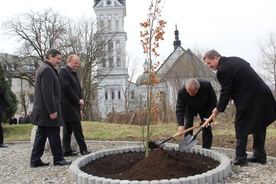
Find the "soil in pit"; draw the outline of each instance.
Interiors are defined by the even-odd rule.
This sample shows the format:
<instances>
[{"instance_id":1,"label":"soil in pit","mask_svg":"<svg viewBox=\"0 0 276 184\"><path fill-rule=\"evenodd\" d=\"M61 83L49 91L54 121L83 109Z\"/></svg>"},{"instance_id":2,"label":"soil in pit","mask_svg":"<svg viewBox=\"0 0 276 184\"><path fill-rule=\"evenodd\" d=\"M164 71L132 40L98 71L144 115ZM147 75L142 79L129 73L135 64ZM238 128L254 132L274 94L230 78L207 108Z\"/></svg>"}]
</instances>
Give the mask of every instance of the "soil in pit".
<instances>
[{"instance_id":1,"label":"soil in pit","mask_svg":"<svg viewBox=\"0 0 276 184\"><path fill-rule=\"evenodd\" d=\"M158 180L165 179L178 178L190 176L203 173L213 169L217 167L219 163L211 158L199 154L187 152L173 151L169 151L159 148L154 150L149 153L148 157L145 157L145 152L131 152L108 155L97 159L89 163L81 168L83 172L96 176L107 178L125 180Z\"/></svg>"}]
</instances>

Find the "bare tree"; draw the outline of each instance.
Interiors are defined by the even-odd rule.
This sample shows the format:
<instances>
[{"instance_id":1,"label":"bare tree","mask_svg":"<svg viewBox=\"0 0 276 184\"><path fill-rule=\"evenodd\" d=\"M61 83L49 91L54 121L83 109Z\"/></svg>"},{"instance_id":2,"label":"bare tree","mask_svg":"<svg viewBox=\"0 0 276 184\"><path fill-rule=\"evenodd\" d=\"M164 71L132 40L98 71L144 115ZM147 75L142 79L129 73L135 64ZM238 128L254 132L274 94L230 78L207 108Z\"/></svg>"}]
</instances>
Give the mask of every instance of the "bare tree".
<instances>
[{"instance_id":1,"label":"bare tree","mask_svg":"<svg viewBox=\"0 0 276 184\"><path fill-rule=\"evenodd\" d=\"M35 12L31 10L30 12L21 14L3 23L2 27L5 31L5 35L15 38L18 42L20 50L18 50L18 56L6 56L1 58L2 62L9 68L12 69L7 71L7 75L12 78L17 78L27 80L34 87L34 81L35 69L38 68L40 62L44 59L44 55L47 50L51 48L61 49L63 44L64 36L66 33L66 27L70 20L62 16L57 12L50 9L46 9L41 12Z\"/></svg>"},{"instance_id":2,"label":"bare tree","mask_svg":"<svg viewBox=\"0 0 276 184\"><path fill-rule=\"evenodd\" d=\"M259 48L262 59L262 66L265 71L267 74L264 75L265 80L274 86L274 94L276 90L276 34L272 32L271 31L268 35L267 39L263 42L258 43Z\"/></svg>"},{"instance_id":3,"label":"bare tree","mask_svg":"<svg viewBox=\"0 0 276 184\"><path fill-rule=\"evenodd\" d=\"M22 87L26 88L27 86L34 87L35 71L38 67L41 61L44 60L44 56L46 51L51 48L55 48L61 50L63 45L64 37L66 35L69 19L62 16L57 12L50 9L46 9L41 12L37 12L31 11L27 13L20 14L15 17L10 18L9 20L3 23L2 28L4 31L4 36L11 37L17 40L19 50L15 52L18 53L16 56L7 54L1 54L0 59L1 64L4 65L5 73L5 77L12 79L18 79L24 82L21 82L21 91L17 93L18 100L22 107L25 112L29 102L26 96L31 95L32 91L25 91Z\"/></svg>"}]
</instances>

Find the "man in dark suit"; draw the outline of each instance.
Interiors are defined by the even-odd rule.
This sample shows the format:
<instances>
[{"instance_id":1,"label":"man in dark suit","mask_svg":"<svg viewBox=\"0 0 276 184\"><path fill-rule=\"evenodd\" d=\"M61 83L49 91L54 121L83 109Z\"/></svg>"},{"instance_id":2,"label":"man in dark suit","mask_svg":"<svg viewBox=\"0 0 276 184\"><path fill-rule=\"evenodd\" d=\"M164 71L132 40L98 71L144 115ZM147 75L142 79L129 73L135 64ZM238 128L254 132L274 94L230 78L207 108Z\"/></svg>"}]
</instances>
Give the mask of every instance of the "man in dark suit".
<instances>
[{"instance_id":1,"label":"man in dark suit","mask_svg":"<svg viewBox=\"0 0 276 184\"><path fill-rule=\"evenodd\" d=\"M82 130L81 123L81 113L80 108L84 103L83 96L80 83L76 71L80 63L80 60L78 56L72 53L67 59L67 65L60 69L59 74L61 86L62 94L62 104L63 118L65 122L65 126L63 128L63 138L64 156L74 156L78 154L78 152L72 150L70 145L72 132L74 132L74 135L79 146L80 152L82 155L86 155L90 153L87 149L87 146L85 142L84 137Z\"/></svg>"},{"instance_id":2,"label":"man in dark suit","mask_svg":"<svg viewBox=\"0 0 276 184\"><path fill-rule=\"evenodd\" d=\"M41 157L44 151L46 140L48 138L50 145L53 157L53 164L62 166L70 164L71 162L64 159L61 146L60 132L60 128L64 123L62 116L61 103L61 92L59 80L58 73L55 68L60 62L61 54L57 49L51 49L46 52L45 56L46 60L44 60L36 72L35 83L34 99L33 108L31 119L32 123L37 126L35 138L30 160L30 167L36 167L47 166L50 164L42 162Z\"/></svg>"},{"instance_id":3,"label":"man in dark suit","mask_svg":"<svg viewBox=\"0 0 276 184\"><path fill-rule=\"evenodd\" d=\"M217 99L216 95L212 86L210 82L206 80L202 79L197 79L191 78L186 81L186 83L179 89L176 107L176 111L177 121L179 126L178 131L181 132L193 126L193 121L195 116L199 115L202 122L204 122L204 118L209 118L212 112L213 108L216 108ZM202 129L202 138L203 142L202 147L205 148L210 149L212 144L212 131L211 126L209 126ZM185 135L190 134L192 135L192 131L188 131ZM185 128L184 125L184 117L186 119Z\"/></svg>"},{"instance_id":4,"label":"man in dark suit","mask_svg":"<svg viewBox=\"0 0 276 184\"><path fill-rule=\"evenodd\" d=\"M25 112L22 112L20 117L19 118L19 123L17 124L27 124L28 122L27 116L25 116Z\"/></svg>"},{"instance_id":5,"label":"man in dark suit","mask_svg":"<svg viewBox=\"0 0 276 184\"><path fill-rule=\"evenodd\" d=\"M221 92L218 104L212 113L216 116L219 112L223 112L228 104L230 99L233 99L236 109L235 127L236 137L236 156L232 164L243 166L247 166L248 162L257 162L265 165L267 157L265 149L266 129L276 118L276 103L274 98L270 89L246 61L238 57L227 57L221 56L216 50L210 50L205 54L203 59L208 66L214 70L218 70L216 74L219 82L221 85ZM249 134L253 134L253 157L247 157L246 148Z\"/></svg>"}]
</instances>

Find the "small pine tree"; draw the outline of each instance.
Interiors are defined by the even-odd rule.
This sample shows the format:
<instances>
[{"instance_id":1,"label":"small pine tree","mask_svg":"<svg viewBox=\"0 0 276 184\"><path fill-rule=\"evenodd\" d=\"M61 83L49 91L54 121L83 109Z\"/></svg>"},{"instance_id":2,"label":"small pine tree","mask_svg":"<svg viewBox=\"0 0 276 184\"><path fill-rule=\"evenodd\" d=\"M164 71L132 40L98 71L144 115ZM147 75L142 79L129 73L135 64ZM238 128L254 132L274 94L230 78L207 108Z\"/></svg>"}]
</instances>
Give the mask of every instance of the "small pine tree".
<instances>
[{"instance_id":1,"label":"small pine tree","mask_svg":"<svg viewBox=\"0 0 276 184\"><path fill-rule=\"evenodd\" d=\"M5 77L4 72L4 71L1 65L0 66L0 83L7 92L9 96L9 102L3 111L3 122L6 123L8 119L14 115L17 110L17 106L18 102L17 101L16 96L11 90L10 86Z\"/></svg>"}]
</instances>

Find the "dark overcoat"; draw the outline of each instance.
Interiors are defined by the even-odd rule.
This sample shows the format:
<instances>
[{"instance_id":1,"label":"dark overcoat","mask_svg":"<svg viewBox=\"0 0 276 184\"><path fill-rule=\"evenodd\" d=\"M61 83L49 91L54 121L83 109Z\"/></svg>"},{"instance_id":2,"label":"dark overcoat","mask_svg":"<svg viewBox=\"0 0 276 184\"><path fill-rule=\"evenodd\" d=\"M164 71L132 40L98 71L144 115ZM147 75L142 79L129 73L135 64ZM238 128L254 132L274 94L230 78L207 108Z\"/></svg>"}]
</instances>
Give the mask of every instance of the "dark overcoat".
<instances>
[{"instance_id":1,"label":"dark overcoat","mask_svg":"<svg viewBox=\"0 0 276 184\"><path fill-rule=\"evenodd\" d=\"M32 124L40 126L53 127L60 127L64 125L64 122L62 117L61 104L61 92L59 80L57 71L49 61L44 60L36 72L35 83L34 99L33 108L31 116L31 120ZM49 115L55 112L57 112L57 118L52 120Z\"/></svg>"},{"instance_id":2,"label":"dark overcoat","mask_svg":"<svg viewBox=\"0 0 276 184\"><path fill-rule=\"evenodd\" d=\"M64 121L79 121L81 120L80 109L80 105L79 103L80 99L84 99L83 98L82 92L80 84L76 71L74 71L67 65L60 69L59 74L60 81L61 85L62 95L62 108Z\"/></svg>"},{"instance_id":3,"label":"dark overcoat","mask_svg":"<svg viewBox=\"0 0 276 184\"><path fill-rule=\"evenodd\" d=\"M195 96L190 96L187 92L186 87L185 89L185 84L179 89L176 107L176 115L179 127L184 125L184 121L185 115L187 110L192 111L196 113L200 113L202 115L206 118L207 118L211 115L212 111L216 106L217 102L217 98L213 88L210 82L206 80L202 79L197 79L200 84L200 88Z\"/></svg>"},{"instance_id":4,"label":"dark overcoat","mask_svg":"<svg viewBox=\"0 0 276 184\"><path fill-rule=\"evenodd\" d=\"M270 124L276 119L276 103L271 91L269 88L259 76L251 67L248 62L240 58L236 57L221 57L218 65L217 72L217 76L218 80L221 85L221 92L217 108L219 112L223 112L225 109L230 99L233 99L236 107L235 129L236 133L236 138L240 138L246 136L250 134L258 131L263 128L265 128Z\"/></svg>"}]
</instances>

